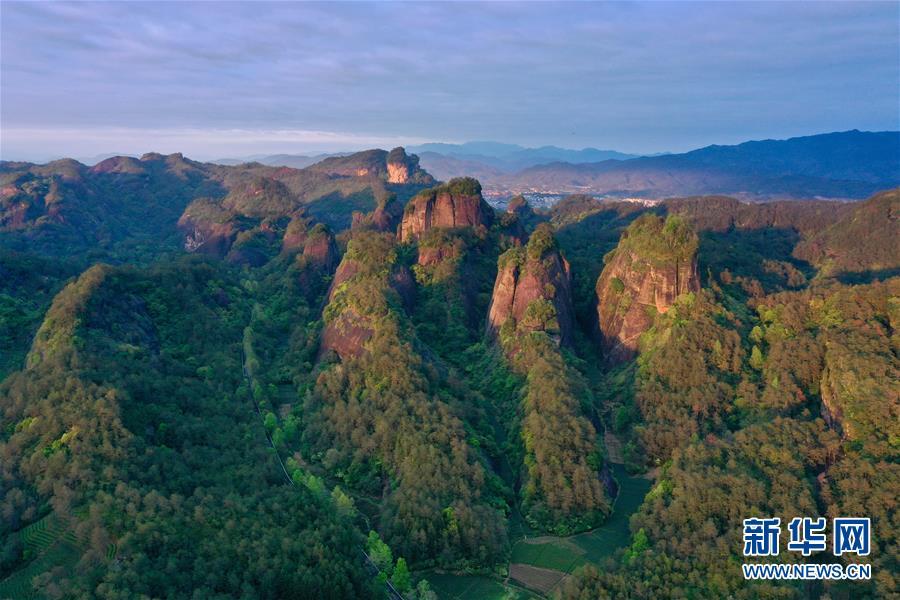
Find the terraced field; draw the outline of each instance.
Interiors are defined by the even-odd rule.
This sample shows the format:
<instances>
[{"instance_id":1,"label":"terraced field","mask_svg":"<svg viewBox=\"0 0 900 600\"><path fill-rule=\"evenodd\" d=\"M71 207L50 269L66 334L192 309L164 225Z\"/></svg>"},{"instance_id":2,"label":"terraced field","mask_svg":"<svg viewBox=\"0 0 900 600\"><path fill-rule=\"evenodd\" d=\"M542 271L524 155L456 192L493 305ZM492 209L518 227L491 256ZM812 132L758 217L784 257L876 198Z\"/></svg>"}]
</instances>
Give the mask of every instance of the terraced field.
<instances>
[{"instance_id":1,"label":"terraced field","mask_svg":"<svg viewBox=\"0 0 900 600\"><path fill-rule=\"evenodd\" d=\"M507 585L500 581L486 576L431 573L425 577L433 589L441 600L535 600L540 597L523 589Z\"/></svg>"},{"instance_id":2,"label":"terraced field","mask_svg":"<svg viewBox=\"0 0 900 600\"><path fill-rule=\"evenodd\" d=\"M21 537L27 554L35 558L0 583L0 599L30 599L36 597L32 585L32 578L55 567L62 567L67 574L73 569L82 553L81 544L66 520L52 513L13 535Z\"/></svg>"}]
</instances>

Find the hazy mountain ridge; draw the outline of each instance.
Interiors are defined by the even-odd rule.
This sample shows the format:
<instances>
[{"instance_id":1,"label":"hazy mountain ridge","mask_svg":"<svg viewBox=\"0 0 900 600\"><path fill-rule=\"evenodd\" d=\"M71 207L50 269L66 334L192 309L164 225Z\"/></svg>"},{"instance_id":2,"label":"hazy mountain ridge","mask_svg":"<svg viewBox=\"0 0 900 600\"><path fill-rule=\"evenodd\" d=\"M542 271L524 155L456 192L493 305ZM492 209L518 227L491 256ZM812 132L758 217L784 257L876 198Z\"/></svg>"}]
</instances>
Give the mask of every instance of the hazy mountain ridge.
<instances>
[{"instance_id":1,"label":"hazy mountain ridge","mask_svg":"<svg viewBox=\"0 0 900 600\"><path fill-rule=\"evenodd\" d=\"M289 219L301 207L315 218L341 230L350 225L353 210L371 211L389 194L398 194L404 201L435 180L418 166L418 158L397 148L393 151L370 150L343 157L331 157L303 169L268 166L256 162L230 166L192 161L179 154L146 153L140 159L128 156L110 157L90 167L68 158L41 165L24 162L0 162L0 232L6 233L0 243L6 247L60 254L91 248L112 258L123 244L133 246L137 243L175 249L176 225L190 204L206 203L205 216L220 223L244 219L241 227L232 228L232 234L261 224L263 220ZM246 224L246 218L255 219L257 223Z\"/></svg>"},{"instance_id":2,"label":"hazy mountain ridge","mask_svg":"<svg viewBox=\"0 0 900 600\"><path fill-rule=\"evenodd\" d=\"M863 132L855 130L776 140L751 141L732 146L714 145L684 153L580 163L562 160L527 167L513 173L507 173L477 157L424 155L422 163L442 178L458 176L464 171L478 170L486 193L494 195L534 192L562 194L584 193L625 197L632 196L651 198L705 194L730 194L750 200L823 197L851 199L864 198L900 183L900 132Z\"/></svg>"},{"instance_id":3,"label":"hazy mountain ridge","mask_svg":"<svg viewBox=\"0 0 900 600\"><path fill-rule=\"evenodd\" d=\"M532 148L496 142L430 143L411 146L407 150L418 155L422 168L439 180L468 176L479 178L487 196L500 197L526 193L563 194L582 193L623 197L657 198L705 194L726 194L753 201L787 198L814 198L861 199L900 183L900 132L866 132L854 130L783 139L750 141L735 145L712 145L682 153L663 153L644 156L594 148L577 150L550 146ZM237 166L253 162L263 165L304 169L326 160L359 155L359 152L339 152L331 154L301 155L283 154L211 161L218 164Z\"/></svg>"}]
</instances>

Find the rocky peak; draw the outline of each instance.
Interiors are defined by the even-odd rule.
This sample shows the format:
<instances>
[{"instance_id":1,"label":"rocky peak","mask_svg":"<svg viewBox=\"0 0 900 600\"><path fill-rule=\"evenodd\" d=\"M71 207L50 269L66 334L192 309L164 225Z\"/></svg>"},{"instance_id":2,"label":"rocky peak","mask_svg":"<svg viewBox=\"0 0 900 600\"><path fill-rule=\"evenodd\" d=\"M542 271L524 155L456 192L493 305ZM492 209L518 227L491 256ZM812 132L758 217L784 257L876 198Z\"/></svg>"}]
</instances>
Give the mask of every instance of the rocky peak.
<instances>
[{"instance_id":1,"label":"rocky peak","mask_svg":"<svg viewBox=\"0 0 900 600\"><path fill-rule=\"evenodd\" d=\"M605 266L596 285L597 300L598 334L607 360L611 362L626 360L636 352L640 335L652 326L656 313L665 314L680 294L699 291L700 285L697 269L698 236L680 216L670 216L664 220L655 214L645 214L633 222L623 234L616 248L604 258Z\"/></svg>"},{"instance_id":2,"label":"rocky peak","mask_svg":"<svg viewBox=\"0 0 900 600\"><path fill-rule=\"evenodd\" d=\"M513 248L501 255L489 310L487 332L490 337L503 339L508 336L536 331L544 331L557 339L559 343L569 345L572 341L574 326L570 266L558 249L551 225L545 223L538 226L531 236L526 246Z\"/></svg>"},{"instance_id":3,"label":"rocky peak","mask_svg":"<svg viewBox=\"0 0 900 600\"><path fill-rule=\"evenodd\" d=\"M336 265L339 257L334 235L326 225L320 223L316 225L309 230L304 243L303 250L303 257L311 264L330 272Z\"/></svg>"},{"instance_id":4,"label":"rocky peak","mask_svg":"<svg viewBox=\"0 0 900 600\"><path fill-rule=\"evenodd\" d=\"M282 251L286 252L297 249L302 249L306 241L312 218L307 216L304 210L300 210L291 216L290 220L287 225L282 240Z\"/></svg>"},{"instance_id":5,"label":"rocky peak","mask_svg":"<svg viewBox=\"0 0 900 600\"><path fill-rule=\"evenodd\" d=\"M434 179L419 166L419 156L407 154L404 148L398 147L389 152L378 149L368 150L345 156L329 157L307 168L312 171L323 172L333 176L345 176L378 178L390 184L402 185L407 184L430 185L434 183Z\"/></svg>"},{"instance_id":6,"label":"rocky peak","mask_svg":"<svg viewBox=\"0 0 900 600\"><path fill-rule=\"evenodd\" d=\"M388 183L399 184L404 184L409 181L411 173L418 169L418 157L407 155L404 148L396 147L388 154L386 162Z\"/></svg>"},{"instance_id":7,"label":"rocky peak","mask_svg":"<svg viewBox=\"0 0 900 600\"><path fill-rule=\"evenodd\" d=\"M328 292L328 302L323 315L325 323L322 333L319 357L332 350L343 360L363 354L366 350L365 345L375 333L378 319L389 309L392 295L407 306L414 291L414 281L407 268L398 261L394 235L364 230L355 233L335 274Z\"/></svg>"},{"instance_id":8,"label":"rocky peak","mask_svg":"<svg viewBox=\"0 0 900 600\"><path fill-rule=\"evenodd\" d=\"M494 219L493 209L485 202L481 194L481 186L477 180L470 178L457 178L439 186L422 191L409 202L405 209L398 233L400 240L406 242L417 239L424 233L433 228L490 227Z\"/></svg>"},{"instance_id":9,"label":"rocky peak","mask_svg":"<svg viewBox=\"0 0 900 600\"><path fill-rule=\"evenodd\" d=\"M511 199L507 205L506 212L510 214L525 216L530 215L533 211L525 198L521 195L517 195Z\"/></svg>"}]
</instances>

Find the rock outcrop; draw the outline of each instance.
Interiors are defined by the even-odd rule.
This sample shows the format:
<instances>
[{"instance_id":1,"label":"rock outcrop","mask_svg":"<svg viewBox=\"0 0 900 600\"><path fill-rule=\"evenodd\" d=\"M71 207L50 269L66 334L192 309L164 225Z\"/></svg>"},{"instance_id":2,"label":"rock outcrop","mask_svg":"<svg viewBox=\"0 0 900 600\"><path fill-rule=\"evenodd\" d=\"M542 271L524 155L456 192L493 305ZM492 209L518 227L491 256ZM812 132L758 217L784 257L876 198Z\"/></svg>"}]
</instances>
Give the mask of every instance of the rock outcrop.
<instances>
[{"instance_id":1,"label":"rock outcrop","mask_svg":"<svg viewBox=\"0 0 900 600\"><path fill-rule=\"evenodd\" d=\"M535 230L526 246L513 248L501 255L489 310L486 333L491 337L503 338L513 333L520 334L535 331L544 331L563 345L571 345L574 329L574 313L572 299L570 266L558 250L550 224L542 224Z\"/></svg>"},{"instance_id":2,"label":"rock outcrop","mask_svg":"<svg viewBox=\"0 0 900 600\"><path fill-rule=\"evenodd\" d=\"M372 338L381 319L390 312L390 305L401 303L408 306L412 299L415 283L408 269L397 263L394 235L362 230L354 235L332 281L324 314L325 324L322 333L319 356L323 356L329 351L333 351L343 360L363 354L366 350L365 345Z\"/></svg>"},{"instance_id":3,"label":"rock outcrop","mask_svg":"<svg viewBox=\"0 0 900 600\"><path fill-rule=\"evenodd\" d=\"M307 263L329 272L334 269L339 258L338 250L333 233L323 224L317 224L309 230L303 245L303 256Z\"/></svg>"},{"instance_id":4,"label":"rock outcrop","mask_svg":"<svg viewBox=\"0 0 900 600\"><path fill-rule=\"evenodd\" d=\"M390 184L401 185L411 184L430 185L434 183L434 179L419 166L419 156L407 154L403 147L397 147L389 152L382 150L369 150L352 154L347 156L330 157L309 167L308 170L346 177L371 177L378 178Z\"/></svg>"},{"instance_id":5,"label":"rock outcrop","mask_svg":"<svg viewBox=\"0 0 900 600\"><path fill-rule=\"evenodd\" d=\"M532 209L523 196L519 195L512 198L507 205L505 212L500 215L500 233L509 244L520 245L526 243L528 238L528 232L534 228L539 220Z\"/></svg>"},{"instance_id":6,"label":"rock outcrop","mask_svg":"<svg viewBox=\"0 0 900 600\"><path fill-rule=\"evenodd\" d=\"M521 195L517 195L511 199L507 205L506 210L507 213L519 216L526 217L530 216L533 212L526 199Z\"/></svg>"},{"instance_id":7,"label":"rock outcrop","mask_svg":"<svg viewBox=\"0 0 900 600\"><path fill-rule=\"evenodd\" d=\"M283 183L271 178L254 176L233 184L227 196L221 199L199 198L188 205L178 222L178 227L184 236L184 250L225 258L231 262L256 266L264 264L280 251L287 251L303 248L312 219L307 216L296 195Z\"/></svg>"},{"instance_id":8,"label":"rock outcrop","mask_svg":"<svg viewBox=\"0 0 900 600\"><path fill-rule=\"evenodd\" d=\"M459 178L442 185L419 192L406 206L398 232L401 243L418 239L423 233L433 228L490 227L494 220L493 210L484 200L481 194L481 187L477 180L470 178Z\"/></svg>"},{"instance_id":9,"label":"rock outcrop","mask_svg":"<svg viewBox=\"0 0 900 600\"><path fill-rule=\"evenodd\" d=\"M637 352L639 336L652 326L656 313L665 314L680 294L699 291L700 285L697 269L698 238L682 218L672 215L665 220L653 214L645 214L633 222L623 234L616 249L604 257L605 266L596 285L597 301L598 333L606 361L613 363L629 359Z\"/></svg>"},{"instance_id":10,"label":"rock outcrop","mask_svg":"<svg viewBox=\"0 0 900 600\"><path fill-rule=\"evenodd\" d=\"M417 156L413 155L407 155L403 147L396 147L388 154L386 163L387 171L387 179L388 183L397 184L404 184L408 183L413 175L419 167L419 161Z\"/></svg>"},{"instance_id":11,"label":"rock outcrop","mask_svg":"<svg viewBox=\"0 0 900 600\"><path fill-rule=\"evenodd\" d=\"M307 238L312 219L303 212L299 211L292 215L285 229L282 239L282 251L287 252L299 249L303 249Z\"/></svg>"},{"instance_id":12,"label":"rock outcrop","mask_svg":"<svg viewBox=\"0 0 900 600\"><path fill-rule=\"evenodd\" d=\"M194 201L187 207L178 222L178 227L184 236L184 249L189 252L195 252L223 258L231 248L238 234L238 228L232 219L232 214L215 201L207 198L203 198Z\"/></svg>"}]
</instances>

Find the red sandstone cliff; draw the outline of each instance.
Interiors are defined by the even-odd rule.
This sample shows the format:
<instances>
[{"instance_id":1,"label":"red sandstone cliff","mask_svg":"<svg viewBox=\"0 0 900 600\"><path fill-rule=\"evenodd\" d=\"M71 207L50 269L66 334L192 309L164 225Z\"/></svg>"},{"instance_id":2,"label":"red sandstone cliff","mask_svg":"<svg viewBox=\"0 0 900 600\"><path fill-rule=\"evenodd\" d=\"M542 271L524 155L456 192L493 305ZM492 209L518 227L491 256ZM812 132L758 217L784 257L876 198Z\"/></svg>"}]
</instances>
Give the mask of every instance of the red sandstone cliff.
<instances>
[{"instance_id":1,"label":"red sandstone cliff","mask_svg":"<svg viewBox=\"0 0 900 600\"><path fill-rule=\"evenodd\" d=\"M362 355L366 351L365 344L374 335L379 319L383 315L391 301L390 297L398 298L408 309L415 293L415 282L408 269L396 262L395 243L393 235L363 230L355 235L338 267L329 290L319 353L320 357L329 351L335 351L341 359Z\"/></svg>"},{"instance_id":2,"label":"red sandstone cliff","mask_svg":"<svg viewBox=\"0 0 900 600\"><path fill-rule=\"evenodd\" d=\"M506 332L520 334L535 331L545 331L553 336L557 336L560 343L569 345L572 341L574 326L574 312L572 302L571 278L569 265L556 246L551 227L547 224L541 224L533 233L527 246L510 249L500 257L487 323L487 334L492 337L504 337Z\"/></svg>"},{"instance_id":3,"label":"red sandstone cliff","mask_svg":"<svg viewBox=\"0 0 900 600\"><path fill-rule=\"evenodd\" d=\"M401 242L408 242L416 239L431 228L490 227L494 219L493 209L485 202L481 195L481 186L476 180L469 178L453 179L446 184L420 192L406 206L398 233Z\"/></svg>"},{"instance_id":4,"label":"red sandstone cliff","mask_svg":"<svg viewBox=\"0 0 900 600\"><path fill-rule=\"evenodd\" d=\"M670 217L665 221L656 215L648 214L636 220L623 235L616 249L605 258L606 264L596 285L599 334L606 359L611 362L620 362L633 356L637 349L639 336L652 326L656 313L666 313L680 294L699 291L700 285L697 269L697 236L679 217Z\"/></svg>"}]
</instances>

